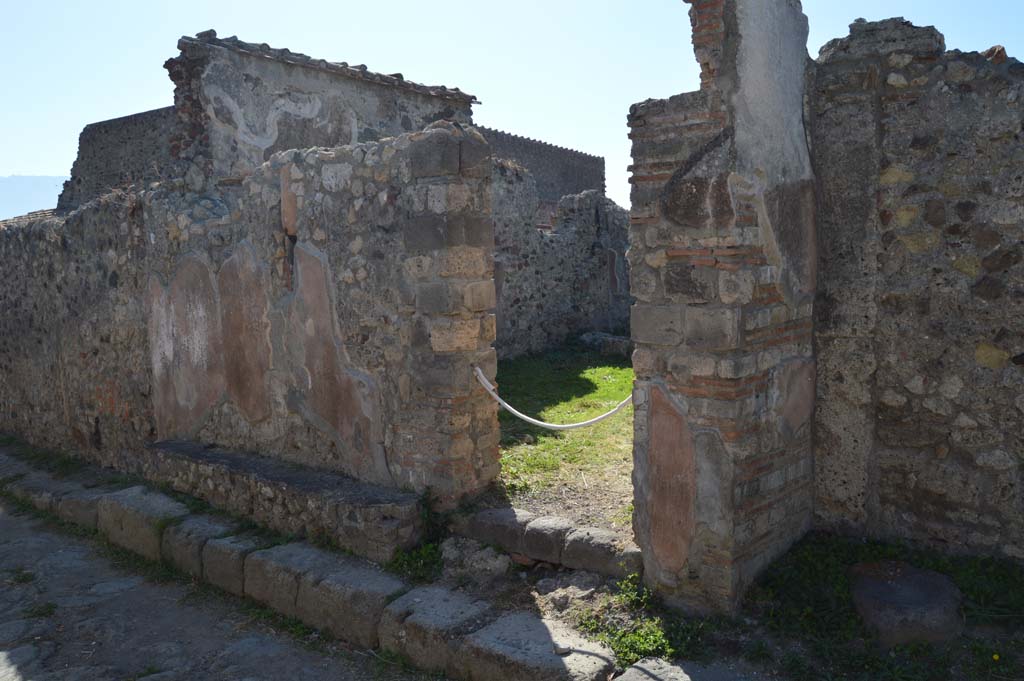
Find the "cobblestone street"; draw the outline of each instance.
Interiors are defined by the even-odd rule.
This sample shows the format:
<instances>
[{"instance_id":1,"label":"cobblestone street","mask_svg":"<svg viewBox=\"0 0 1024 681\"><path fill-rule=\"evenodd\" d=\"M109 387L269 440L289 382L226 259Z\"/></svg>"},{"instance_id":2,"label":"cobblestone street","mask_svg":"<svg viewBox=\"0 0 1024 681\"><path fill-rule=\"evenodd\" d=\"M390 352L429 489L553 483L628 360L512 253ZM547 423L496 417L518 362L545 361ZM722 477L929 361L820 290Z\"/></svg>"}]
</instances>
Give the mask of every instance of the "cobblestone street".
<instances>
[{"instance_id":1,"label":"cobblestone street","mask_svg":"<svg viewBox=\"0 0 1024 681\"><path fill-rule=\"evenodd\" d=\"M13 512L9 504L0 503L0 681L175 681L180 680L227 681L411 681L420 677L406 672L367 653L350 651L330 643L312 648L255 620L238 601L175 583L152 584L143 577L114 567L100 552L97 541L72 537L30 516Z\"/></svg>"}]
</instances>

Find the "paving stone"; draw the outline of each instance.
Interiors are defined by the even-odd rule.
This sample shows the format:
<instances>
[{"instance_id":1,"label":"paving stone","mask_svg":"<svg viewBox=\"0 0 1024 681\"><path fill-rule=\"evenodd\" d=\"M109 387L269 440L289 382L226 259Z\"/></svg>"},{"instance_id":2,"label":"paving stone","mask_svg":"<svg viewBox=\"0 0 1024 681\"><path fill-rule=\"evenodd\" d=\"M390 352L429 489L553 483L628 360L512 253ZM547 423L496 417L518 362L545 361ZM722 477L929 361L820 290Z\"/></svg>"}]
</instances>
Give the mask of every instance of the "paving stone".
<instances>
[{"instance_id":1,"label":"paving stone","mask_svg":"<svg viewBox=\"0 0 1024 681\"><path fill-rule=\"evenodd\" d=\"M766 677L745 663L732 661L727 663L718 661L705 665L690 662L680 663L672 663L659 659L647 659L639 662L629 668L614 681L752 681Z\"/></svg>"},{"instance_id":2,"label":"paving stone","mask_svg":"<svg viewBox=\"0 0 1024 681\"><path fill-rule=\"evenodd\" d=\"M543 516L530 521L526 526L523 543L523 553L530 558L555 564L560 564L565 538L568 533L574 529L574 525L569 519L553 516Z\"/></svg>"},{"instance_id":3,"label":"paving stone","mask_svg":"<svg viewBox=\"0 0 1024 681\"><path fill-rule=\"evenodd\" d=\"M58 517L66 522L93 530L97 529L98 521L98 509L100 499L111 492L107 490L100 490L84 489L63 495L55 504L54 511Z\"/></svg>"},{"instance_id":4,"label":"paving stone","mask_svg":"<svg viewBox=\"0 0 1024 681\"><path fill-rule=\"evenodd\" d=\"M17 499L29 503L40 511L53 511L61 496L84 489L80 485L73 483L56 479L45 473L39 472L31 472L23 476L9 482L5 485L5 489Z\"/></svg>"},{"instance_id":5,"label":"paving stone","mask_svg":"<svg viewBox=\"0 0 1024 681\"><path fill-rule=\"evenodd\" d=\"M141 486L137 486L102 496L98 503L97 528L113 543L155 561L161 560L161 539L164 529L170 524L188 515L188 510L186 506L163 494L151 491Z\"/></svg>"},{"instance_id":6,"label":"paving stone","mask_svg":"<svg viewBox=\"0 0 1024 681\"><path fill-rule=\"evenodd\" d=\"M898 560L856 564L851 570L852 583L851 590L855 607L869 629L876 633L880 644L885 648L916 643L942 643L955 639L963 632L964 622L961 613L962 594L950 578L934 571L919 569Z\"/></svg>"},{"instance_id":7,"label":"paving stone","mask_svg":"<svg viewBox=\"0 0 1024 681\"><path fill-rule=\"evenodd\" d=\"M287 616L298 617L297 601L300 577L309 574L319 578L330 572L333 561L332 555L303 543L291 543L253 552L246 556L244 566L244 591L245 595Z\"/></svg>"},{"instance_id":8,"label":"paving stone","mask_svg":"<svg viewBox=\"0 0 1024 681\"><path fill-rule=\"evenodd\" d=\"M623 577L632 573L642 572L642 561L639 550L634 546L622 547L620 538L613 532L599 528L588 528L584 527L571 531L566 538L561 563L567 567L586 570L613 577Z\"/></svg>"},{"instance_id":9,"label":"paving stone","mask_svg":"<svg viewBox=\"0 0 1024 681\"><path fill-rule=\"evenodd\" d=\"M618 677L616 681L692 681L691 676L686 673L680 665L674 665L661 659L652 659L639 662L627 669L623 675Z\"/></svg>"},{"instance_id":10,"label":"paving stone","mask_svg":"<svg viewBox=\"0 0 1024 681\"><path fill-rule=\"evenodd\" d=\"M328 632L341 639L368 648L376 648L378 643L378 626L384 609L389 602L409 588L402 580L365 561L337 554L323 552L326 558L326 563L316 562L316 567L299 577L296 604L296 616L307 624ZM322 570L327 574L318 574Z\"/></svg>"},{"instance_id":11,"label":"paving stone","mask_svg":"<svg viewBox=\"0 0 1024 681\"><path fill-rule=\"evenodd\" d=\"M0 480L10 478L21 475L25 475L33 471L31 468L18 459L10 455L2 453L2 449L0 449Z\"/></svg>"},{"instance_id":12,"label":"paving stone","mask_svg":"<svg viewBox=\"0 0 1024 681\"><path fill-rule=\"evenodd\" d=\"M504 616L480 630L467 636L458 654L453 675L472 681L538 681L563 681L606 680L613 668L613 653L603 645L587 641L579 634L560 622L540 618L530 613L513 613ZM557 651L568 651L561 655Z\"/></svg>"},{"instance_id":13,"label":"paving stone","mask_svg":"<svg viewBox=\"0 0 1024 681\"><path fill-rule=\"evenodd\" d=\"M203 565L202 556L204 546L209 540L227 536L237 529L237 523L223 519L205 515L192 515L178 524L168 527L162 535L161 551L163 559L177 568L197 578L203 578Z\"/></svg>"},{"instance_id":14,"label":"paving stone","mask_svg":"<svg viewBox=\"0 0 1024 681\"><path fill-rule=\"evenodd\" d=\"M229 593L239 596L244 596L245 558L251 553L266 547L266 542L258 537L246 535L209 539L202 548L203 580Z\"/></svg>"},{"instance_id":15,"label":"paving stone","mask_svg":"<svg viewBox=\"0 0 1024 681\"><path fill-rule=\"evenodd\" d=\"M523 553L523 541L526 526L535 516L531 513L518 509L510 508L485 509L476 513L469 520L467 530L470 537L487 544L495 544L507 552L518 553Z\"/></svg>"},{"instance_id":16,"label":"paving stone","mask_svg":"<svg viewBox=\"0 0 1024 681\"><path fill-rule=\"evenodd\" d=\"M380 646L384 650L402 656L419 669L452 674L455 670L454 662L463 636L479 629L486 624L492 611L488 603L473 599L465 594L440 587L428 586L415 589L396 600L385 608L379 627Z\"/></svg>"}]
</instances>

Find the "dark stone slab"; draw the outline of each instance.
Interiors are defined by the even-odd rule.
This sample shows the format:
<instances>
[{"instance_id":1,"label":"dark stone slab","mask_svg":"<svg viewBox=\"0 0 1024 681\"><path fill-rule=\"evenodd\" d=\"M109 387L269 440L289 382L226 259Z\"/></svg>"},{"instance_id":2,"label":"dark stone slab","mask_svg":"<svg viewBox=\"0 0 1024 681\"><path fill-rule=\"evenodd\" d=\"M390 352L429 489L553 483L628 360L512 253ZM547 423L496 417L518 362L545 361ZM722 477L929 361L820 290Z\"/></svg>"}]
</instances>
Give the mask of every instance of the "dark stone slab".
<instances>
[{"instance_id":1,"label":"dark stone slab","mask_svg":"<svg viewBox=\"0 0 1024 681\"><path fill-rule=\"evenodd\" d=\"M869 629L876 633L880 644L887 648L899 645L922 642L939 643L955 639L962 633L964 624L960 609L962 598L960 591L949 577L933 571L919 569L905 563L894 561L883 561L875 563L861 563L851 568L852 592L855 607Z\"/></svg>"}]
</instances>

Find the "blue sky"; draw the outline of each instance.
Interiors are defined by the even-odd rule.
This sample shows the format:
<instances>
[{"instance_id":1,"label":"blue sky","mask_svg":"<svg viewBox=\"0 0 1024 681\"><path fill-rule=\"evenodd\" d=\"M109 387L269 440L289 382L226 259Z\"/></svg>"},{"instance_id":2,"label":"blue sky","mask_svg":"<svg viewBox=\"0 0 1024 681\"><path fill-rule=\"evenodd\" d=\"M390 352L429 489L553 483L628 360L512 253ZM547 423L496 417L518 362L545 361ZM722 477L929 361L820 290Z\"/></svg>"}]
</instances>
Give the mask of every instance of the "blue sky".
<instances>
[{"instance_id":1,"label":"blue sky","mask_svg":"<svg viewBox=\"0 0 1024 681\"><path fill-rule=\"evenodd\" d=\"M609 194L624 205L628 202L629 147L625 119L630 104L652 97L662 97L697 88L697 71L690 47L687 8L681 0L522 0L512 3L489 0L450 0L440 3L406 0L308 2L179 0L175 2L42 1L6 3L0 25L0 41L6 54L0 69L0 175L67 175L76 154L78 133L84 124L172 104L172 87L161 64L176 53L176 38L214 27L222 37L231 35L332 60L366 64L375 71L398 72L419 82L457 86L483 100L474 117L480 123L607 157ZM900 14L920 25L935 25L946 34L948 49L982 50L999 43L1013 56L1024 56L1024 3L1014 0L858 0L804 0L811 25L809 48L814 57L824 41L847 34L847 25L856 18L879 19Z\"/></svg>"}]
</instances>

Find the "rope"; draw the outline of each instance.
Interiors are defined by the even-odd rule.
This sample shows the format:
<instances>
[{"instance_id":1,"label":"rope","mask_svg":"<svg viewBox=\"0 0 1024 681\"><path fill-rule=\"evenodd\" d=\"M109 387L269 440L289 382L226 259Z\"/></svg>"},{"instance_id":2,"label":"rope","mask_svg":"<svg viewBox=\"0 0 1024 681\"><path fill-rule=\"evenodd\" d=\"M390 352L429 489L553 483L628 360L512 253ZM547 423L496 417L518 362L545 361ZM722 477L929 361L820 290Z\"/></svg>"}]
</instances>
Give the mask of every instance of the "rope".
<instances>
[{"instance_id":1,"label":"rope","mask_svg":"<svg viewBox=\"0 0 1024 681\"><path fill-rule=\"evenodd\" d=\"M622 401L610 411L602 415L580 423L562 425L543 422L525 415L515 409L501 398L497 393L495 387L488 380L479 367L474 367L474 371L478 380L491 397L500 405L509 412L520 419L533 425L551 430L561 431L585 427L595 424L619 412L632 401L632 394Z\"/></svg>"}]
</instances>

